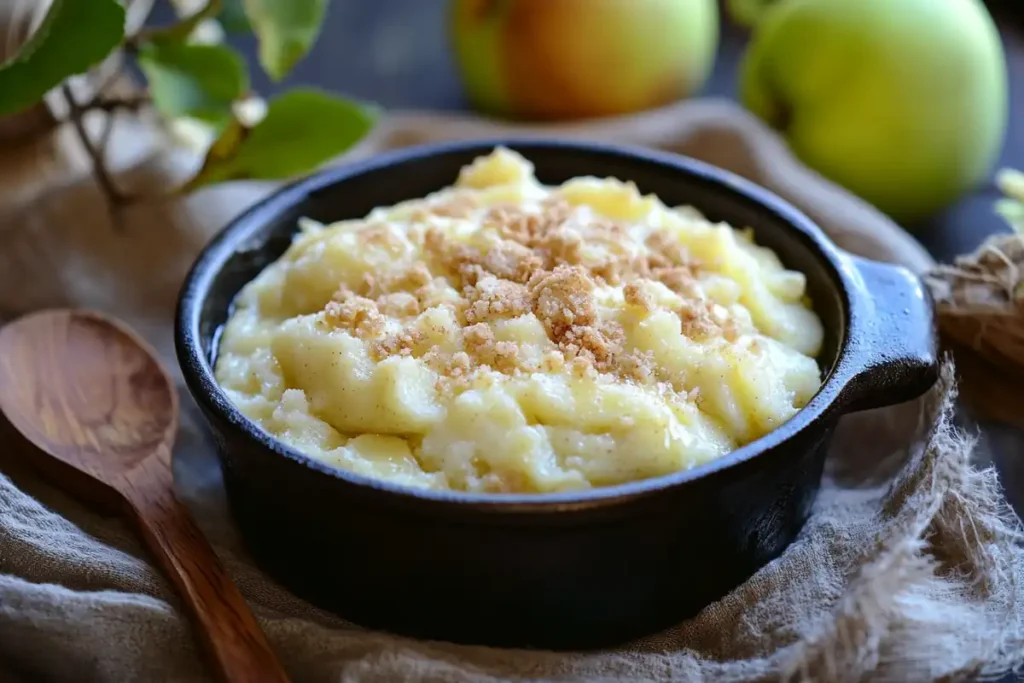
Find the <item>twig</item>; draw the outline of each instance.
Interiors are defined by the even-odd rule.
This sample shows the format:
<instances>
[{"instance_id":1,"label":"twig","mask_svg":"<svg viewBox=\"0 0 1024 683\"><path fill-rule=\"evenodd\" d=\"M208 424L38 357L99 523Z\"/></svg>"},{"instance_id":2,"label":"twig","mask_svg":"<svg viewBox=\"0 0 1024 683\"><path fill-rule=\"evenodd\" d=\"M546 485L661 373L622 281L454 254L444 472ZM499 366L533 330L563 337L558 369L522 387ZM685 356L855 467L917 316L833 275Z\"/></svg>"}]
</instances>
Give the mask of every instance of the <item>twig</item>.
<instances>
[{"instance_id":1,"label":"twig","mask_svg":"<svg viewBox=\"0 0 1024 683\"><path fill-rule=\"evenodd\" d=\"M91 101L81 106L82 111L101 110L107 112L113 112L119 110L127 110L132 112L136 112L152 102L152 97L147 93L122 97L104 97L99 93Z\"/></svg>"},{"instance_id":2,"label":"twig","mask_svg":"<svg viewBox=\"0 0 1024 683\"><path fill-rule=\"evenodd\" d=\"M123 110L136 113L152 102L151 98L147 93L125 97L115 97L109 98L97 97L84 104L77 105L77 113L71 113L59 121L63 123L70 122L76 117L91 111L100 111L112 114Z\"/></svg>"},{"instance_id":3,"label":"twig","mask_svg":"<svg viewBox=\"0 0 1024 683\"><path fill-rule=\"evenodd\" d=\"M82 145L91 161L93 173L106 199L111 219L115 229L119 229L121 225L121 218L117 208L131 203L131 197L121 192L106 169L104 156L101 150L91 140L84 124L83 116L85 112L76 100L70 87L66 83L62 88L62 93L68 105L70 114L70 120L73 125Z\"/></svg>"},{"instance_id":4,"label":"twig","mask_svg":"<svg viewBox=\"0 0 1024 683\"><path fill-rule=\"evenodd\" d=\"M104 118L104 123L97 146L102 159L106 159L110 141L112 134L116 117L118 112L107 112Z\"/></svg>"}]
</instances>

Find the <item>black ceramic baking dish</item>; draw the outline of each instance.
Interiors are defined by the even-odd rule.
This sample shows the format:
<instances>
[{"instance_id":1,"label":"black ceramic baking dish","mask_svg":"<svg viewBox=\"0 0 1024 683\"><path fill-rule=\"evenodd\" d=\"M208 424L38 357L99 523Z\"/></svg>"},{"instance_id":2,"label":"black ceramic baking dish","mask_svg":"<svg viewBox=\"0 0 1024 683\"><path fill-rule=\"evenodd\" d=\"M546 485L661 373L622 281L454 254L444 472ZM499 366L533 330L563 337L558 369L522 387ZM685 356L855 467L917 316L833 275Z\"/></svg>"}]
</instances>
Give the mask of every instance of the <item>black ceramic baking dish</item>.
<instances>
[{"instance_id":1,"label":"black ceramic baking dish","mask_svg":"<svg viewBox=\"0 0 1024 683\"><path fill-rule=\"evenodd\" d=\"M558 648L607 646L658 630L696 613L781 553L800 531L817 492L827 447L839 416L850 411L898 403L923 394L936 380L936 344L930 300L916 278L905 270L842 254L807 217L773 194L722 170L682 157L599 145L548 141L496 140L420 147L325 171L285 188L237 218L203 251L183 286L177 315L176 348L187 385L215 434L229 502L248 549L260 566L298 595L363 625L421 637L473 643ZM806 273L810 297L827 330L820 363L825 380L819 392L801 412L770 434L706 465L664 477L578 493L535 495L495 495L412 490L331 468L276 441L237 411L219 388L212 372L218 334L238 290L286 250L301 216L325 222L365 215L372 208L427 194L453 182L460 168L500 143L519 151L533 162L541 182L556 183L584 174L630 179L671 205L692 204L712 219L754 228L758 242L775 250L786 265Z\"/></svg>"}]
</instances>

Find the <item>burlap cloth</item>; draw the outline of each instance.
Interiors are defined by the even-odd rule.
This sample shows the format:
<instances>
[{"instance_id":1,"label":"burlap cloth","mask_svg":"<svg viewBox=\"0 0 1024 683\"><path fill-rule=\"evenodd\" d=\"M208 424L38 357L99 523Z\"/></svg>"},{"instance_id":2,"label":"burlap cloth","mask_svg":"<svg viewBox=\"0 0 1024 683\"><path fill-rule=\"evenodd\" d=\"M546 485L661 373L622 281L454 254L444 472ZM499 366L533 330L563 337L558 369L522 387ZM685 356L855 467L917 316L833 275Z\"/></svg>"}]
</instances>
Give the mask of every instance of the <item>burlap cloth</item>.
<instances>
[{"instance_id":1,"label":"burlap cloth","mask_svg":"<svg viewBox=\"0 0 1024 683\"><path fill-rule=\"evenodd\" d=\"M836 680L957 680L1004 672L1024 659L1022 561L1017 520L1000 495L995 473L972 467L973 440L952 426L952 369L947 367L940 385L923 401L849 417L841 424L812 517L794 545L722 600L673 629L614 651L574 654L500 650L412 640L360 629L294 598L251 565L238 545L223 500L215 456L191 402L182 389L184 413L175 460L176 486L216 545L295 682L560 680L699 681ZM201 681L209 676L174 596L125 526L85 509L37 480L9 452L0 465L0 679L31 681ZM11 315L42 306L85 305L120 314L147 336L175 367L170 341L172 308L180 279L198 250L225 221L272 187L268 184L237 184L206 191L179 205L143 205L128 211L126 230L112 232L99 193L62 137L28 150L3 150L0 165L0 314ZM697 157L740 173L776 191L812 216L840 246L860 254L924 270L933 263L922 249L881 214L797 164L776 136L731 103L697 101L634 117L562 128L511 130L655 146ZM354 156L427 140L510 132L498 124L443 115L393 115ZM152 160L148 135L140 126L126 126L115 135L114 161L127 185L167 184L167 169L191 160Z\"/></svg>"}]
</instances>

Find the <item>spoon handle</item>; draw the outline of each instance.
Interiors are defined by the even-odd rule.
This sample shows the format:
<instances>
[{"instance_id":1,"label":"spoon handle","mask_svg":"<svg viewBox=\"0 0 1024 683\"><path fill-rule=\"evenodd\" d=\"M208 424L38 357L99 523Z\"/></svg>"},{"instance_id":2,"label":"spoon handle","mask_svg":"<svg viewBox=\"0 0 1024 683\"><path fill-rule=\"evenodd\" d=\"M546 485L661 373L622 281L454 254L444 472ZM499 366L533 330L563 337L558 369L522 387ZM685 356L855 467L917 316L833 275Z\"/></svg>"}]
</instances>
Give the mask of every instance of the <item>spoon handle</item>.
<instances>
[{"instance_id":1,"label":"spoon handle","mask_svg":"<svg viewBox=\"0 0 1024 683\"><path fill-rule=\"evenodd\" d=\"M189 611L222 681L226 683L287 683L288 679L247 604L186 508L174 496L171 469L158 457L150 457L125 476L121 491L148 547L171 580Z\"/></svg>"}]
</instances>

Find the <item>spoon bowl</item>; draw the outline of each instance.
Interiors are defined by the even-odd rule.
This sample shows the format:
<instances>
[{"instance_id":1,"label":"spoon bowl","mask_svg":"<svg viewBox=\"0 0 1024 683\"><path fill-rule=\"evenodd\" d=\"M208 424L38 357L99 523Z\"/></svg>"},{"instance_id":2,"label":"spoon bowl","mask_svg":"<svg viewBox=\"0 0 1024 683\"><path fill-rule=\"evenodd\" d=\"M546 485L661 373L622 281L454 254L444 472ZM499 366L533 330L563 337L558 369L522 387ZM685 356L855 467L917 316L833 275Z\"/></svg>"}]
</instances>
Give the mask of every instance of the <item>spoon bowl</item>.
<instances>
[{"instance_id":1,"label":"spoon bowl","mask_svg":"<svg viewBox=\"0 0 1024 683\"><path fill-rule=\"evenodd\" d=\"M93 311L55 310L30 314L0 329L0 411L16 434L31 448L23 449L32 466L71 494L133 519L145 543L163 567L186 605L222 680L280 682L288 680L247 605L186 509L174 495L170 456L178 424L178 398L173 382L148 345L123 324Z\"/></svg>"},{"instance_id":2,"label":"spoon bowl","mask_svg":"<svg viewBox=\"0 0 1024 683\"><path fill-rule=\"evenodd\" d=\"M88 311L49 311L26 316L0 330L0 410L18 433L38 449L69 466L92 476L98 485L116 484L148 457L160 451L161 446L172 443L177 428L178 398L169 376L142 341L121 324Z\"/></svg>"}]
</instances>

